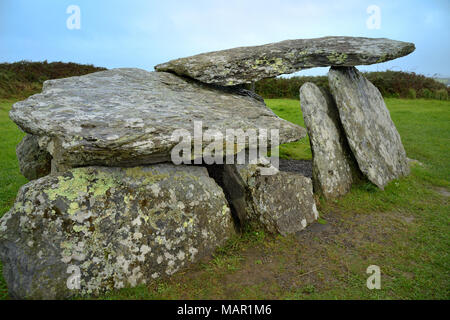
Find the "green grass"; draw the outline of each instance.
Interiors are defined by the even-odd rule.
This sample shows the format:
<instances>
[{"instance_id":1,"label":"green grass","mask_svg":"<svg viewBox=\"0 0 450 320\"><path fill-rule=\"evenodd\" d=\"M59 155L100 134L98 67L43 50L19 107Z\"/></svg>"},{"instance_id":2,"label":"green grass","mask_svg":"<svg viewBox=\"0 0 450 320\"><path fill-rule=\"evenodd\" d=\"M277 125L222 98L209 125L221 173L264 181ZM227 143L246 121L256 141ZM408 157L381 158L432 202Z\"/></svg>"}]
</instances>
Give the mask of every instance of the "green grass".
<instances>
[{"instance_id":1,"label":"green grass","mask_svg":"<svg viewBox=\"0 0 450 320\"><path fill-rule=\"evenodd\" d=\"M340 199L327 202L319 198L320 223L318 231L308 230L297 236L284 237L268 235L261 231L250 230L241 236L231 239L226 246L218 249L212 259L205 260L167 279L155 281L146 286L112 292L99 298L106 299L320 299L450 299L450 260L448 255L450 247L450 227L448 196L444 195L450 188L450 101L386 99L387 106L402 138L408 157L419 160L424 165L414 165L410 176L391 182L382 192L369 184L354 185L349 194ZM0 161L0 215L7 211L14 201L18 188L27 181L19 173L14 148L23 135L6 115L13 101L0 101L0 126L2 134ZM299 102L295 100L274 99L265 101L279 116L303 126ZM280 155L285 158L300 159L311 159L311 153L308 138L298 142L280 146ZM366 286L366 268L373 263L381 267L382 274L382 289L370 291ZM7 298L5 282L0 279L0 298Z\"/></svg>"},{"instance_id":2,"label":"green grass","mask_svg":"<svg viewBox=\"0 0 450 320\"><path fill-rule=\"evenodd\" d=\"M2 136L0 142L0 150L3 150L0 154L0 215L8 211L14 201L17 192L20 186L26 183L27 179L22 176L19 171L17 159L15 151L15 146L20 142L24 135L13 122L9 119L8 114L10 108L12 104L11 101L0 100L0 125Z\"/></svg>"},{"instance_id":3,"label":"green grass","mask_svg":"<svg viewBox=\"0 0 450 320\"><path fill-rule=\"evenodd\" d=\"M305 127L300 107L300 102L296 100L284 99L266 99L267 105L279 116L284 119L301 126ZM279 156L283 158L290 159L311 159L312 156L310 146L309 137L306 138L300 141L282 145L279 149Z\"/></svg>"},{"instance_id":4,"label":"green grass","mask_svg":"<svg viewBox=\"0 0 450 320\"><path fill-rule=\"evenodd\" d=\"M0 100L0 132L1 132L0 147L0 216L7 212L14 202L18 189L27 182L27 179L22 176L19 171L18 164L15 152L15 147L20 141L24 135L8 117L8 113L11 107L13 101L4 100ZM0 276L0 299L7 297L7 289L2 276ZM2 268L0 263L0 272Z\"/></svg>"},{"instance_id":5,"label":"green grass","mask_svg":"<svg viewBox=\"0 0 450 320\"><path fill-rule=\"evenodd\" d=\"M379 295L380 298L449 298L450 279L449 277L450 263L448 255L450 242L449 213L448 198L436 192L436 187L443 187L448 190L450 183L450 102L434 100L413 100L385 99L393 120L400 134L408 156L421 162L424 166L414 165L411 176L390 183L383 192L366 184L354 186L349 194L343 198L330 203L321 200L322 217L327 217L335 210L342 211L342 218L349 219L369 214L390 212L410 215L416 222L403 233L393 237L393 243L380 247L367 242L368 250L379 259L378 264L388 266L387 271L393 278L389 285L391 293ZM335 287L326 292L314 292L309 298L368 297L367 290L360 285L366 276L352 274L344 287ZM268 100L267 104L281 117L303 126L303 119L298 116L299 102L292 100ZM303 145L296 153L294 143L280 146L280 155L296 158L310 158L309 142L303 141ZM406 279L401 274L414 274L416 282ZM363 259L355 256L349 260L361 263ZM372 227L368 224L363 229ZM301 294L297 297L306 297Z\"/></svg>"}]
</instances>

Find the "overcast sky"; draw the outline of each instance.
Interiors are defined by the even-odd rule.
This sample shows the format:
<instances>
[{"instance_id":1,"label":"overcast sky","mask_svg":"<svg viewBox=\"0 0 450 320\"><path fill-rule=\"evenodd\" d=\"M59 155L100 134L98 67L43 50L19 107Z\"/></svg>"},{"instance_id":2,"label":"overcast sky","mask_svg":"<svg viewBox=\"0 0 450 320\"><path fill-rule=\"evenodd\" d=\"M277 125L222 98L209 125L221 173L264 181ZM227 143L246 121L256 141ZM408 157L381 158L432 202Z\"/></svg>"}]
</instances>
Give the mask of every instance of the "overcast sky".
<instances>
[{"instance_id":1,"label":"overcast sky","mask_svg":"<svg viewBox=\"0 0 450 320\"><path fill-rule=\"evenodd\" d=\"M97 0L0 0L0 62L12 62L22 60L40 61L44 60L86 63L109 68L122 67L135 67L152 70L154 65L173 59L204 52L242 46L263 44L287 39L310 38L335 35L375 37L383 37L416 43L416 51L408 56L390 62L359 68L363 70L383 70L388 69L414 72L429 75L450 76L450 36L450 0L408 1L382 0L359 0L325 1L293 0L289 1L265 0L248 1L244 0L205 1ZM69 29L66 22L71 15L66 12L70 4L80 7L80 29ZM299 75L326 74L326 67L301 71ZM376 19L374 11L366 12L371 4L380 8L380 19ZM76 20L70 18L71 26L75 26Z\"/></svg>"}]
</instances>

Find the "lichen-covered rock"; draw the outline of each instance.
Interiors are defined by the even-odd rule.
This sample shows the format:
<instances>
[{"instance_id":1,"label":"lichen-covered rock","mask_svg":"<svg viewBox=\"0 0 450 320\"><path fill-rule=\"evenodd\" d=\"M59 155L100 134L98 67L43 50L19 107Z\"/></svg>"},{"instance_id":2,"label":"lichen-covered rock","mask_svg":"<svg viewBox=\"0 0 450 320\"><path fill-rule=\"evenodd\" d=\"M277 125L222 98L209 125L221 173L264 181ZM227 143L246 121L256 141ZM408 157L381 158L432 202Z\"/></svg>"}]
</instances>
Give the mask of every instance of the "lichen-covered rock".
<instances>
[{"instance_id":1,"label":"lichen-covered rock","mask_svg":"<svg viewBox=\"0 0 450 320\"><path fill-rule=\"evenodd\" d=\"M49 174L51 170L51 155L44 149L39 146L39 140L37 136L27 134L22 140L16 147L16 153L19 163L19 167L21 172L28 180L32 180L40 178Z\"/></svg>"},{"instance_id":2,"label":"lichen-covered rock","mask_svg":"<svg viewBox=\"0 0 450 320\"><path fill-rule=\"evenodd\" d=\"M405 151L399 134L391 118L382 96L378 89L369 81L354 67L341 67L339 68L331 68L328 75L330 88L334 97L339 113L340 119L345 131L348 142L360 169L367 177L371 181L381 189L392 180L410 174Z\"/></svg>"},{"instance_id":3,"label":"lichen-covered rock","mask_svg":"<svg viewBox=\"0 0 450 320\"><path fill-rule=\"evenodd\" d=\"M211 52L174 60L155 66L156 71L171 72L193 78L203 82L225 86L231 86L246 83L251 83L259 80L314 67L368 65L383 62L407 55L415 50L414 44L382 38L340 37L325 37L313 39L302 39L290 40L258 46L242 47L219 51Z\"/></svg>"},{"instance_id":4,"label":"lichen-covered rock","mask_svg":"<svg viewBox=\"0 0 450 320\"><path fill-rule=\"evenodd\" d=\"M221 184L231 207L239 219L241 226L250 225L257 228L262 228L271 233L286 235L295 233L303 229L318 218L318 213L314 199L311 179L294 172L283 172L271 167L275 174L269 175L261 175L261 168L269 169L267 165L261 164L249 164L245 165L222 165L222 171Z\"/></svg>"},{"instance_id":5,"label":"lichen-covered rock","mask_svg":"<svg viewBox=\"0 0 450 320\"><path fill-rule=\"evenodd\" d=\"M175 166L168 163L146 167L123 168L89 167L73 169L59 176L50 175L31 182L22 187L13 208L0 220L0 259L3 265L3 272L11 297L42 299L66 298L76 294L97 294L112 289L144 284L152 279L170 275L192 262L210 253L235 232L230 211L221 188L209 177L205 168L190 166ZM80 275L80 290L75 286L74 271Z\"/></svg>"},{"instance_id":6,"label":"lichen-covered rock","mask_svg":"<svg viewBox=\"0 0 450 320\"><path fill-rule=\"evenodd\" d=\"M120 166L134 166L167 161L171 161L171 151L180 141L180 137L172 137L176 129L185 129L193 138L194 134L194 121L202 124L204 132L208 129L219 131L223 137L228 137L227 129L257 130L264 129L279 129L279 142L284 143L301 139L306 135L306 131L302 128L278 117L266 106L260 97L241 89L212 87L168 73L147 71L138 69L114 69L76 77L46 81L41 94L34 95L26 100L14 104L9 116L26 132L41 137L49 137L46 148L52 156L55 168L62 167L66 168L91 165ZM234 147L224 151L234 152ZM204 142L203 148L208 147L208 142ZM274 142L269 135L269 143ZM193 147L195 139L190 139Z\"/></svg>"},{"instance_id":7,"label":"lichen-covered rock","mask_svg":"<svg viewBox=\"0 0 450 320\"><path fill-rule=\"evenodd\" d=\"M340 123L339 116L336 106L333 99L329 93L322 90L312 83L305 83L300 89L300 98L302 111L305 125L307 129L310 141L313 161L313 183L316 192L323 194L325 198L329 199L338 197L347 193L350 189L353 181L352 172L356 167L346 140L345 133Z\"/></svg>"}]
</instances>

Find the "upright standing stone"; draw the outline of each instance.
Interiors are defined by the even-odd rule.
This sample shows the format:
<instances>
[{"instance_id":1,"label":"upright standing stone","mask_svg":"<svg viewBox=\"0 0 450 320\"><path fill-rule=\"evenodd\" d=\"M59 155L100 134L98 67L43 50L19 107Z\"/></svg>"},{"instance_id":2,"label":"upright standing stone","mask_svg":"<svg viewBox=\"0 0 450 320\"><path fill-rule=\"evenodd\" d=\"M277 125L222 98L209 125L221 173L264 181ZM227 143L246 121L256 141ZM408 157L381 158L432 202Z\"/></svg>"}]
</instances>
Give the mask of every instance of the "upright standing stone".
<instances>
[{"instance_id":1,"label":"upright standing stone","mask_svg":"<svg viewBox=\"0 0 450 320\"><path fill-rule=\"evenodd\" d=\"M345 130L348 142L361 170L368 178L372 182L382 189L392 180L410 174L405 151L399 134L391 118L382 96L378 89L369 81L354 67L330 68L329 75L329 84L337 105L341 121Z\"/></svg>"},{"instance_id":2,"label":"upright standing stone","mask_svg":"<svg viewBox=\"0 0 450 320\"><path fill-rule=\"evenodd\" d=\"M301 107L305 124L309 135L313 159L313 182L315 190L323 195L328 199L335 198L344 195L350 190L352 182L352 168L354 164L346 138L339 120L339 115L335 103L329 93L321 90L314 83L305 83L300 89L300 95Z\"/></svg>"},{"instance_id":3,"label":"upright standing stone","mask_svg":"<svg viewBox=\"0 0 450 320\"><path fill-rule=\"evenodd\" d=\"M21 172L28 180L32 180L37 179L49 174L51 170L51 162L52 158L50 154L44 149L40 147L38 137L30 134L27 134L17 146L16 149L16 153L19 163L19 167Z\"/></svg>"}]
</instances>

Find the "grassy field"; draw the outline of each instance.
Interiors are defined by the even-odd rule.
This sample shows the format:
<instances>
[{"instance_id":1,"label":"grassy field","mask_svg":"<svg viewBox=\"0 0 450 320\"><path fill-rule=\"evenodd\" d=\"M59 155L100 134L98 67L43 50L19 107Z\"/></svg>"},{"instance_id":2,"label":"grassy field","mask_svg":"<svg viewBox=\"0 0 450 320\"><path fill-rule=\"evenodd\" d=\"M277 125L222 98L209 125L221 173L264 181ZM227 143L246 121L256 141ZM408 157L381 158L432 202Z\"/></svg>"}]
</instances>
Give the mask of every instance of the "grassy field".
<instances>
[{"instance_id":1,"label":"grassy field","mask_svg":"<svg viewBox=\"0 0 450 320\"><path fill-rule=\"evenodd\" d=\"M246 232L243 236L232 239L210 259L201 262L184 271L174 275L171 279L155 281L146 286L112 292L100 299L383 299L450 299L450 261L449 257L450 241L450 213L448 199L450 188L450 101L385 99L409 157L421 162L414 165L410 176L390 183L383 192L368 184L355 185L349 194L338 200L326 202L319 198L320 223L311 226L299 235L288 237L272 236L256 230ZM12 204L19 187L27 181L19 173L15 152L15 146L23 135L8 118L8 112L13 101L0 101L0 128L2 132L0 162L0 216L6 212ZM269 106L281 117L303 126L303 121L298 100L265 100ZM280 147L280 155L287 158L300 159L311 159L308 139ZM374 264L381 268L382 277L381 290L370 290L366 288L367 267ZM4 281L0 278L0 298L7 299L7 293Z\"/></svg>"}]
</instances>

